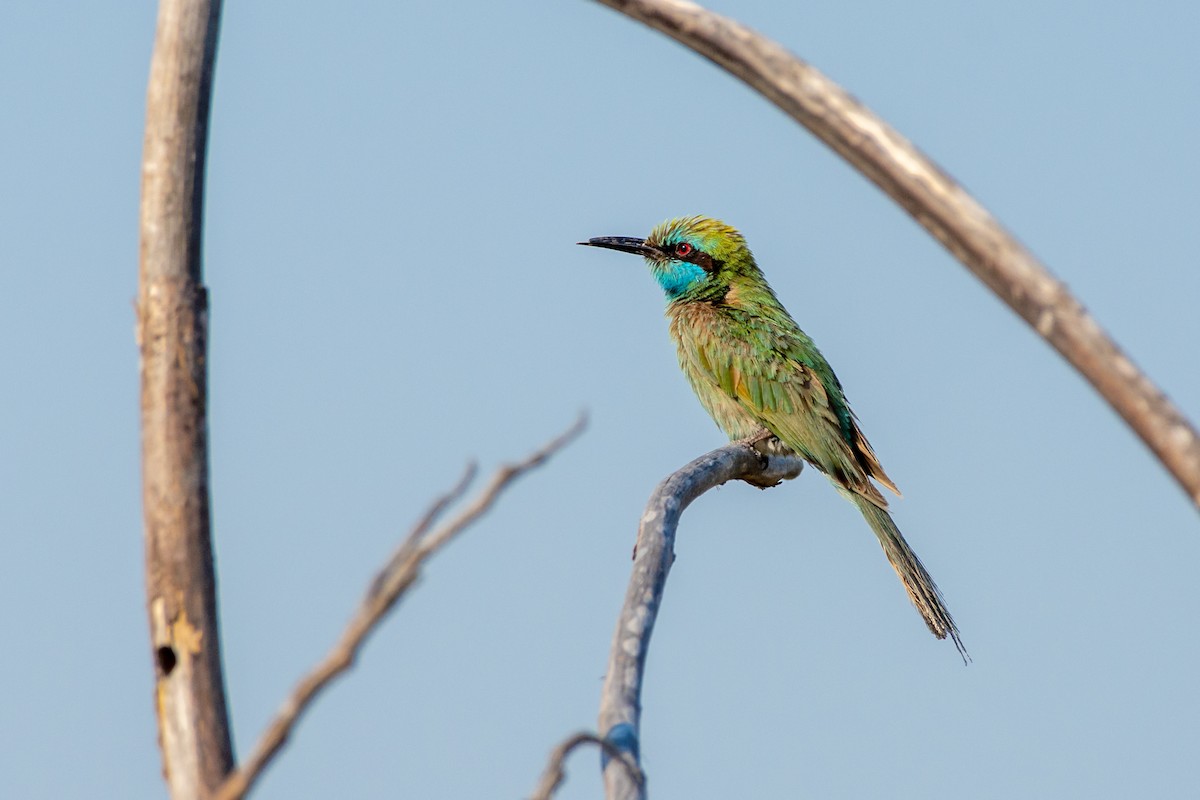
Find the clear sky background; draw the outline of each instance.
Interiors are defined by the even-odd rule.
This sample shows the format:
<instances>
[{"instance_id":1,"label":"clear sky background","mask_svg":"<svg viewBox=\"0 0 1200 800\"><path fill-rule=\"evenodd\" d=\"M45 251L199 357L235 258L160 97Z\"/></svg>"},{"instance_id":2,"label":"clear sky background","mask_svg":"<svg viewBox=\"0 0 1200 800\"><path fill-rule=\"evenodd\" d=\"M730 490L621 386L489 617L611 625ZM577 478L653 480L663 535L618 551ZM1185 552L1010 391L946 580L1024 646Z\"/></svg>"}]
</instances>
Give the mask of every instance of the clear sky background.
<instances>
[{"instance_id":1,"label":"clear sky background","mask_svg":"<svg viewBox=\"0 0 1200 800\"><path fill-rule=\"evenodd\" d=\"M589 409L588 433L550 465L517 484L491 516L431 563L425 578L368 646L358 667L321 700L260 786L259 798L518 798L530 792L552 746L574 730L594 727L603 670L642 504L661 477L723 441L677 372L657 288L638 260L574 246L589 235L643 235L662 218L704 212L741 228L784 302L832 361L886 469L906 493L895 518L942 588L975 662L968 667L924 629L865 524L816 472L768 493L733 484L700 499L684 517L644 692L643 753L655 798L1181 798L1197 793L1200 518L1146 449L1068 366L881 193L756 94L668 39L591 2L326 4L228 1L221 31L209 157L205 276L211 293L211 465L225 665L238 753L247 753L286 692L335 639L373 572L429 501L477 457L485 469L527 453ZM0 5L0 365L0 528L3 532L0 743L7 797L162 797L142 576L137 357L133 338L140 152L153 3ZM779 40L866 102L959 180L1044 260L1183 409L1199 417L1200 183L1200 6L1192 2L810 3L724 0L713 5ZM596 755L573 757L562 799L600 798Z\"/></svg>"}]
</instances>

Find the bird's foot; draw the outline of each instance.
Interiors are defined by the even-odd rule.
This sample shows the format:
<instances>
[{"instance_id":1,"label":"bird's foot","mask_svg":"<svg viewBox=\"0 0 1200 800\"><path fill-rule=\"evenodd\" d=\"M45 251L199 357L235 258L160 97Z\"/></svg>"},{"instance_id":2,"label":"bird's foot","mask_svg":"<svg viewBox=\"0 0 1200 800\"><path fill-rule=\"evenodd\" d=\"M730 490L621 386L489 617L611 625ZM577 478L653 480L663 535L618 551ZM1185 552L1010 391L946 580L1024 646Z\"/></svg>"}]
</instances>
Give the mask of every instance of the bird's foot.
<instances>
[{"instance_id":1,"label":"bird's foot","mask_svg":"<svg viewBox=\"0 0 1200 800\"><path fill-rule=\"evenodd\" d=\"M750 435L736 441L735 443L742 444L752 448L765 455L770 455L786 449L775 435L769 430L765 428L760 428Z\"/></svg>"},{"instance_id":2,"label":"bird's foot","mask_svg":"<svg viewBox=\"0 0 1200 800\"><path fill-rule=\"evenodd\" d=\"M762 468L766 469L769 457L773 455L792 455L792 451L788 448L769 430L762 428L754 433L735 442L751 449L756 455ZM783 480L775 480L757 479L752 476L741 479L749 484L765 490L780 485Z\"/></svg>"}]
</instances>

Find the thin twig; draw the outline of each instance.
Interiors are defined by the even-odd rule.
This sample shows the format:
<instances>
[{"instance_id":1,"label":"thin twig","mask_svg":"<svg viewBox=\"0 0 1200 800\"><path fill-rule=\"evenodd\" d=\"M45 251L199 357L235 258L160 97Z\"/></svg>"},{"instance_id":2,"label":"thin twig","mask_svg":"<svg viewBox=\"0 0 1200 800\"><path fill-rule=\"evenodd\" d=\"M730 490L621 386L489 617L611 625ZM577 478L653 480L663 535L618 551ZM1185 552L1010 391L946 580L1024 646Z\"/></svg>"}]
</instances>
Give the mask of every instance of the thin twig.
<instances>
[{"instance_id":1,"label":"thin twig","mask_svg":"<svg viewBox=\"0 0 1200 800\"><path fill-rule=\"evenodd\" d=\"M674 559L674 538L681 514L701 494L731 480L746 480L757 486L768 486L799 476L805 462L794 456L764 456L744 442L734 442L694 460L662 481L650 497L640 523L632 575L613 638L600 704L599 729L604 739L631 758L635 764L640 764L640 693L651 634L664 591L667 575ZM607 800L643 800L645 783L632 781L627 770L613 767L610 760L603 769Z\"/></svg>"},{"instance_id":2,"label":"thin twig","mask_svg":"<svg viewBox=\"0 0 1200 800\"><path fill-rule=\"evenodd\" d=\"M384 590L384 581L387 576L393 574L410 558L411 554L431 527L439 520L449 507L463 496L477 475L479 465L470 461L456 485L432 502L423 516L412 528L409 533L397 548L384 567L377 573L368 592L368 596L373 596Z\"/></svg>"},{"instance_id":3,"label":"thin twig","mask_svg":"<svg viewBox=\"0 0 1200 800\"><path fill-rule=\"evenodd\" d=\"M450 520L430 531L430 526L450 504L461 497L474 470L471 466L464 477L450 492L434 501L412 530L397 554L404 556L398 560L394 555L373 579L359 608L349 621L338 641L325 657L297 684L260 738L251 755L224 783L214 797L218 800L235 800L244 796L285 743L298 722L320 692L353 664L364 642L417 578L425 561L488 511L508 486L519 477L542 464L581 433L587 420L582 415L568 430L520 462L498 468L485 488Z\"/></svg>"},{"instance_id":4,"label":"thin twig","mask_svg":"<svg viewBox=\"0 0 1200 800\"><path fill-rule=\"evenodd\" d=\"M640 787L644 786L645 778L640 768L628 754L623 752L616 746L589 732L579 732L564 740L551 752L548 763L530 800L550 800L565 779L565 761L574 749L584 744L594 744L602 750L606 760L611 760L623 766L630 781Z\"/></svg>"},{"instance_id":5,"label":"thin twig","mask_svg":"<svg viewBox=\"0 0 1200 800\"><path fill-rule=\"evenodd\" d=\"M1105 333L1070 291L963 189L913 145L838 85L778 44L744 26L684 0L598 0L603 3L675 39L744 81L824 142L896 201L1083 375L1147 445L1199 508L1200 504L1200 434L1164 394Z\"/></svg>"}]
</instances>

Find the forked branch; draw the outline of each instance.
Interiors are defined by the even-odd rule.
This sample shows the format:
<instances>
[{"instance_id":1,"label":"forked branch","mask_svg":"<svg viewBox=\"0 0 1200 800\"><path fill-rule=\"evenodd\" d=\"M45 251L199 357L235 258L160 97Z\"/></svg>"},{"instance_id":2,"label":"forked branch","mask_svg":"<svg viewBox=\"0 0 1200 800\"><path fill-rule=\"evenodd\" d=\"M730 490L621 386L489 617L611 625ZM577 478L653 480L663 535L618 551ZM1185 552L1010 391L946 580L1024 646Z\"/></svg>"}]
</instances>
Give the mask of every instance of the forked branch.
<instances>
[{"instance_id":1,"label":"forked branch","mask_svg":"<svg viewBox=\"0 0 1200 800\"><path fill-rule=\"evenodd\" d=\"M435 527L449 508L465 494L475 474L475 465L470 465L456 486L434 502L372 581L357 611L349 621L339 640L324 658L297 684L257 743L252 754L224 783L215 795L216 800L233 800L244 796L285 743L299 720L322 690L352 666L365 641L418 577L425 561L486 513L514 480L542 464L582 432L587 420L582 416L567 431L520 462L499 468L482 491L450 520Z\"/></svg>"}]
</instances>

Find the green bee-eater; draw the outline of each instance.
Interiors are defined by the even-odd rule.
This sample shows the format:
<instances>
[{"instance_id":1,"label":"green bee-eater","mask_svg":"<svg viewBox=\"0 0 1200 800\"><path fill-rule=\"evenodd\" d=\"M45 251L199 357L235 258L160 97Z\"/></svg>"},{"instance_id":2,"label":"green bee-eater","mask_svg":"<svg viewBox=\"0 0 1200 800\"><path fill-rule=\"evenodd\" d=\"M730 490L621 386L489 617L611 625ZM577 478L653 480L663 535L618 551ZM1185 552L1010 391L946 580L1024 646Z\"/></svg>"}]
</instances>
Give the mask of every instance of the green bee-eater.
<instances>
[{"instance_id":1,"label":"green bee-eater","mask_svg":"<svg viewBox=\"0 0 1200 800\"><path fill-rule=\"evenodd\" d=\"M733 441L770 434L829 478L840 493L854 503L866 519L916 607L935 636L951 638L961 654L967 659L957 628L935 584L890 517L887 502L871 479L899 495L860 429L836 375L809 336L803 332L774 295L740 232L717 220L698 216L667 221L654 229L648 238L600 237L579 243L642 255L666 295L670 334L677 347L680 366L704 408Z\"/></svg>"}]
</instances>

